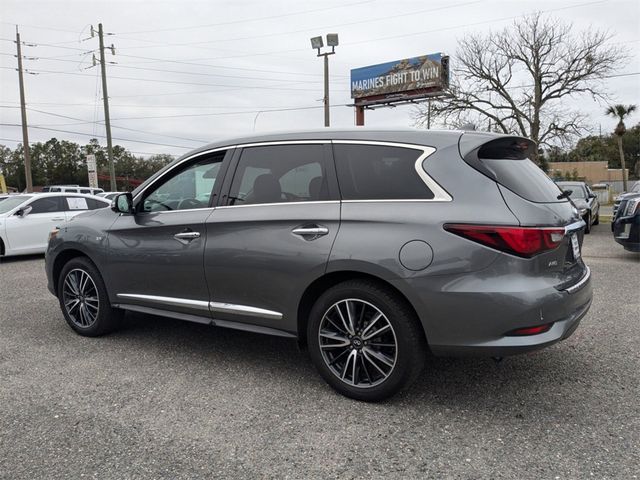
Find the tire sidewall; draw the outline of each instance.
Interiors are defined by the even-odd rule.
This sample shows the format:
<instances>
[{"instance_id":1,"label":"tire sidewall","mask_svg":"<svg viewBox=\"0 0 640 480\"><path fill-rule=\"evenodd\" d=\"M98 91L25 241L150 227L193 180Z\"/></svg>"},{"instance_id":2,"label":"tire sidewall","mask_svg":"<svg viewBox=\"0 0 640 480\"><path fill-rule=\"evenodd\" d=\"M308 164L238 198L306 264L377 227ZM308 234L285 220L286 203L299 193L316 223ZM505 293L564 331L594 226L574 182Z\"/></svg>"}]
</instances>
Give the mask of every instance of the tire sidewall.
<instances>
[{"instance_id":1,"label":"tire sidewall","mask_svg":"<svg viewBox=\"0 0 640 480\"><path fill-rule=\"evenodd\" d=\"M377 295L364 281L360 286L355 282L345 282L326 291L315 303L310 313L307 331L307 342L311 358L322 377L335 389L347 396L355 399L367 401L377 401L385 399L398 392L411 380L413 367L421 363L416 357L416 353L422 356L424 352L416 352L415 340L411 341L415 335L411 328L410 322L414 321L406 309L390 296L391 301L383 295ZM397 346L396 363L390 376L382 383L373 387L355 387L342 382L330 369L326 364L322 355L318 338L319 330L323 316L329 308L337 302L346 299L358 299L363 300L375 306L386 316L394 330Z\"/></svg>"},{"instance_id":2,"label":"tire sidewall","mask_svg":"<svg viewBox=\"0 0 640 480\"><path fill-rule=\"evenodd\" d=\"M104 334L111 328L112 324L110 316L110 305L107 292L100 274L94 264L89 260L85 258L74 258L65 264L61 271L58 279L57 294L61 310L65 319L71 328L82 336L98 336ZM69 272L73 270L81 270L88 274L95 285L98 294L99 308L96 320L90 327L82 327L76 324L70 317L64 304L63 295L64 281Z\"/></svg>"}]
</instances>

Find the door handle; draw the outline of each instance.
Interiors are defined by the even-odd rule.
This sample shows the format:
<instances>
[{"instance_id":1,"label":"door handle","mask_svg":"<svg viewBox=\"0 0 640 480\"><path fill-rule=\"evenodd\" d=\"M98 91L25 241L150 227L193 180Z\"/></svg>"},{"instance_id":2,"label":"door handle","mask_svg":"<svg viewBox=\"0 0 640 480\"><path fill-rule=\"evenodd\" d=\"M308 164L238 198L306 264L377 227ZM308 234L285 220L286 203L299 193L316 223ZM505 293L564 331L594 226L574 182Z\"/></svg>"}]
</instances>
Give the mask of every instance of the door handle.
<instances>
[{"instance_id":1,"label":"door handle","mask_svg":"<svg viewBox=\"0 0 640 480\"><path fill-rule=\"evenodd\" d=\"M63 221L66 219L62 217L55 217L57 218L52 218L51 221Z\"/></svg>"},{"instance_id":2,"label":"door handle","mask_svg":"<svg viewBox=\"0 0 640 480\"><path fill-rule=\"evenodd\" d=\"M293 234L302 236L307 238L304 239L312 240L329 233L329 229L327 227L320 225L308 225L300 227L294 228L292 231Z\"/></svg>"},{"instance_id":3,"label":"door handle","mask_svg":"<svg viewBox=\"0 0 640 480\"><path fill-rule=\"evenodd\" d=\"M174 235L174 238L178 240L183 241L183 240L188 242L198 238L200 237L200 233L198 232L191 231L187 232L182 232Z\"/></svg>"}]
</instances>

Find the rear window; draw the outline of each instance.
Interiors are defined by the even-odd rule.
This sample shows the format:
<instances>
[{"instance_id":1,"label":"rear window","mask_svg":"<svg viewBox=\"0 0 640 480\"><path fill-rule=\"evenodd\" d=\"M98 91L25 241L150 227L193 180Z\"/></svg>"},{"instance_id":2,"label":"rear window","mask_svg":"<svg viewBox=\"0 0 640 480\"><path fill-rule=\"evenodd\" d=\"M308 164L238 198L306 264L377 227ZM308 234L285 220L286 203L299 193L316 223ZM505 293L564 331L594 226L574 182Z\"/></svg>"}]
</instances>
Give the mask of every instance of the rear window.
<instances>
[{"instance_id":1,"label":"rear window","mask_svg":"<svg viewBox=\"0 0 640 480\"><path fill-rule=\"evenodd\" d=\"M558 195L562 192L555 184L538 166L529 159L519 160L487 159L481 160L495 173L497 182L522 197L533 202L567 202L563 199L558 200Z\"/></svg>"},{"instance_id":2,"label":"rear window","mask_svg":"<svg viewBox=\"0 0 640 480\"><path fill-rule=\"evenodd\" d=\"M423 152L415 149L379 145L341 144L335 143L333 147L341 193L344 200L381 200L404 199L434 199L434 194L421 179L415 169L415 162Z\"/></svg>"},{"instance_id":3,"label":"rear window","mask_svg":"<svg viewBox=\"0 0 640 480\"><path fill-rule=\"evenodd\" d=\"M477 153L478 160L492 175L499 184L507 188L526 200L539 203L560 202L567 202L565 198L557 199L561 192L558 186L533 162L529 159L535 147L534 143L526 139L514 137L497 139L490 142L481 147Z\"/></svg>"}]
</instances>

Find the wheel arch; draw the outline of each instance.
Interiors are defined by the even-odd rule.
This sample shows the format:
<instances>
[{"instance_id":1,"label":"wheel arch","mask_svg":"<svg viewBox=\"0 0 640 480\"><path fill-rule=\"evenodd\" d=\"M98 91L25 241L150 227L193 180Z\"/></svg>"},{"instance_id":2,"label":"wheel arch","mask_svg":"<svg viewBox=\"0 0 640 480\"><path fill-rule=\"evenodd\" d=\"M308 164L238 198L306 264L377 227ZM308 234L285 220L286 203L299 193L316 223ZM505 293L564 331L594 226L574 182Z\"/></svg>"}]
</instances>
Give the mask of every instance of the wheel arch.
<instances>
[{"instance_id":1,"label":"wheel arch","mask_svg":"<svg viewBox=\"0 0 640 480\"><path fill-rule=\"evenodd\" d=\"M5 244L2 237L0 235L0 256L6 255L5 254Z\"/></svg>"},{"instance_id":2,"label":"wheel arch","mask_svg":"<svg viewBox=\"0 0 640 480\"><path fill-rule=\"evenodd\" d=\"M84 257L91 261L95 265L96 265L95 261L85 252L79 249L75 248L68 248L58 253L55 258L52 269L52 277L54 289L56 293L58 290L58 282L60 274L65 265L72 259L80 257Z\"/></svg>"},{"instance_id":3,"label":"wheel arch","mask_svg":"<svg viewBox=\"0 0 640 480\"><path fill-rule=\"evenodd\" d=\"M426 333L414 306L404 293L391 283L375 275L359 271L349 270L341 270L327 273L313 281L304 291L298 304L297 315L297 329L298 343L303 350L307 347L306 334L309 314L315 302L323 292L337 284L350 280L367 280L382 286L395 293L410 308L419 324L426 340Z\"/></svg>"}]
</instances>

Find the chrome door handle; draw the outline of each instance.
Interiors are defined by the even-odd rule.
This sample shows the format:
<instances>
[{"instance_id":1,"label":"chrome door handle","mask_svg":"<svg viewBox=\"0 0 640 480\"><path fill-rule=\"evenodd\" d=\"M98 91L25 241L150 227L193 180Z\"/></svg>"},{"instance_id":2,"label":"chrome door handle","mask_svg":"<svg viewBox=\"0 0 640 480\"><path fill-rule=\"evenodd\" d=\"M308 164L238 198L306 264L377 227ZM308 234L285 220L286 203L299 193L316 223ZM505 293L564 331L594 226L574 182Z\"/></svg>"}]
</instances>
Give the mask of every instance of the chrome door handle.
<instances>
[{"instance_id":1,"label":"chrome door handle","mask_svg":"<svg viewBox=\"0 0 640 480\"><path fill-rule=\"evenodd\" d=\"M312 225L308 226L298 227L292 230L292 234L303 236L311 236L315 238L325 235L329 233L329 229L327 227L316 225Z\"/></svg>"},{"instance_id":2,"label":"chrome door handle","mask_svg":"<svg viewBox=\"0 0 640 480\"><path fill-rule=\"evenodd\" d=\"M51 221L63 221L66 219L62 217L59 218L52 218Z\"/></svg>"},{"instance_id":3,"label":"chrome door handle","mask_svg":"<svg viewBox=\"0 0 640 480\"><path fill-rule=\"evenodd\" d=\"M196 239L200 237L200 233L198 232L180 232L182 233L175 234L174 237L175 238L179 240L186 240L188 241Z\"/></svg>"}]
</instances>

